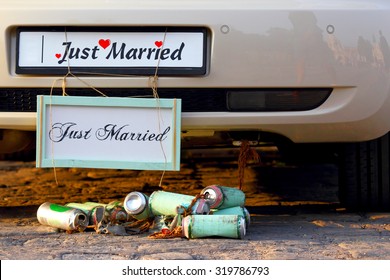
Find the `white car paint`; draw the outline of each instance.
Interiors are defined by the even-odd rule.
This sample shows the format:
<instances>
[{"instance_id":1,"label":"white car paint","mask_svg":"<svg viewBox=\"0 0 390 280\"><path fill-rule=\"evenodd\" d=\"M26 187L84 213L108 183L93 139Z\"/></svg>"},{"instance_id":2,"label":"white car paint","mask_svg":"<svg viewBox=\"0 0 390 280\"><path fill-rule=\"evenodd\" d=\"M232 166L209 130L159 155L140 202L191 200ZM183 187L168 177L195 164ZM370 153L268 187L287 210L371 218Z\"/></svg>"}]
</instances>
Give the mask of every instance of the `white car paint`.
<instances>
[{"instance_id":1,"label":"white car paint","mask_svg":"<svg viewBox=\"0 0 390 280\"><path fill-rule=\"evenodd\" d=\"M204 27L209 30L209 45L206 75L197 77L185 76L158 77L158 88L333 88L330 96L320 107L307 111L283 112L186 112L182 114L182 129L192 131L216 131L243 130L266 131L279 134L299 143L330 142L354 142L375 139L387 133L390 129L390 52L384 40L390 40L390 2L386 0L242 0L195 0L138 1L106 0L63 1L47 0L2 0L0 4L0 88L47 88L48 95L53 82L62 77L51 75L30 75L16 74L16 28L36 26L103 26L107 27L124 26L153 26ZM78 78L67 77L67 87L84 87L88 84L96 87L141 88L150 87L150 76L117 77L82 76ZM0 112L0 129L35 130L36 113Z\"/></svg>"}]
</instances>

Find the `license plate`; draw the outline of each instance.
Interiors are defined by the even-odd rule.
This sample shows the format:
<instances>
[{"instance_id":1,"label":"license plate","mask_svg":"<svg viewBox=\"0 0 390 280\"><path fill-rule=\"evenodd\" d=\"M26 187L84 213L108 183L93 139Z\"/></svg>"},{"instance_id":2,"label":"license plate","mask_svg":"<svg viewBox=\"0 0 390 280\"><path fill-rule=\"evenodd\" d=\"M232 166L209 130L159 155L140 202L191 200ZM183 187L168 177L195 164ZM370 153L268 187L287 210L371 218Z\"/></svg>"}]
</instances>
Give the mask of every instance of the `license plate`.
<instances>
[{"instance_id":1,"label":"license plate","mask_svg":"<svg viewBox=\"0 0 390 280\"><path fill-rule=\"evenodd\" d=\"M30 28L19 28L17 34L17 41L16 74L45 74L62 75L67 73L69 69L75 73L96 74L105 74L155 75L157 66L159 75L206 75L206 45L207 33L205 28L169 28L165 29L141 28L130 28L105 29L91 28L87 29L63 28L50 29Z\"/></svg>"}]
</instances>

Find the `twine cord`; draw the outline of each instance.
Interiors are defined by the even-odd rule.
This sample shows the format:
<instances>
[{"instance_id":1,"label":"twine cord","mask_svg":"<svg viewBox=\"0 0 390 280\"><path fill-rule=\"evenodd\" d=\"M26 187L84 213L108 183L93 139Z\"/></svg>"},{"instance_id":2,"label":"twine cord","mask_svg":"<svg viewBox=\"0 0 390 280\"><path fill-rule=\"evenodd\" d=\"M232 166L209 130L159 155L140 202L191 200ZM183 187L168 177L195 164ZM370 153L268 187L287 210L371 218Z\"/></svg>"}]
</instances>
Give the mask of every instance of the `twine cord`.
<instances>
[{"instance_id":1,"label":"twine cord","mask_svg":"<svg viewBox=\"0 0 390 280\"><path fill-rule=\"evenodd\" d=\"M159 67L161 60L161 56L160 56L157 62L157 63L154 75L149 81L151 85L153 96L155 99L157 103L158 124L158 129L160 134L161 132L161 123L163 123L163 119L161 115L161 110L159 97L158 92L158 73ZM165 151L162 142L162 140L160 140L160 145L164 158L164 169L160 179L159 186L160 187L162 187L162 182L166 171L167 159ZM161 53L163 51L165 44L166 37L167 33L167 29L166 27L164 34L163 41L161 49Z\"/></svg>"},{"instance_id":2,"label":"twine cord","mask_svg":"<svg viewBox=\"0 0 390 280\"><path fill-rule=\"evenodd\" d=\"M92 89L104 97L109 97L98 89L89 83L74 74L87 74L89 75L94 74L102 76L119 77L139 77L141 76L133 75L105 73L81 72L76 72L72 73L69 58L67 61L67 73L61 78L54 80L51 87L50 92L49 117L49 122L51 127L53 126L52 119L52 99L54 88L57 82L61 81L62 96L68 96L66 91L67 85L67 77L73 77L86 86ZM158 124L158 128L160 134L161 132L161 123L163 123L158 92L158 73L159 67L161 60L161 55L157 62L157 63L154 75L150 77L148 84L152 90L152 97L156 100L157 104ZM160 179L159 186L161 188L166 169L167 162L167 158L161 139L160 141L160 145L164 158L164 168L163 173ZM59 185L58 181L56 168L54 156L54 144L51 140L51 155L54 174L55 180L57 186ZM161 52L164 47L167 34L168 28L166 28L164 33L163 42L161 49ZM65 42L68 43L68 34L65 26L64 32L65 34ZM65 53L69 53L69 43L66 48ZM132 98L139 97L146 97L144 96L132 96Z\"/></svg>"},{"instance_id":3,"label":"twine cord","mask_svg":"<svg viewBox=\"0 0 390 280\"><path fill-rule=\"evenodd\" d=\"M61 79L56 79L58 80L54 80L54 81L52 84L50 92L50 96L49 113L49 119L50 127L53 127L52 112L52 102L53 90L56 83L56 82L60 80ZM53 169L55 181L57 186L59 186L59 184L57 176L55 161L54 156L54 143L55 142L51 141L51 156ZM51 129L49 133L53 133Z\"/></svg>"}]
</instances>

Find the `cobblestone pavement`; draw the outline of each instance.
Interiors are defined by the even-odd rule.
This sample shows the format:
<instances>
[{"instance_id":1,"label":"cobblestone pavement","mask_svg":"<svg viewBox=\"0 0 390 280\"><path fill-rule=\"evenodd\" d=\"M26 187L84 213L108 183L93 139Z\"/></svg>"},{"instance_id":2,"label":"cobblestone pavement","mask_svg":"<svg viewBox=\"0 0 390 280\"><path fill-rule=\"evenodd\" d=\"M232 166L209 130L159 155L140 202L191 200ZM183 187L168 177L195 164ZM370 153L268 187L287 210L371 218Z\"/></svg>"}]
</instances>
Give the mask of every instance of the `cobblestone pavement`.
<instances>
[{"instance_id":1,"label":"cobblestone pavement","mask_svg":"<svg viewBox=\"0 0 390 280\"><path fill-rule=\"evenodd\" d=\"M47 201L62 204L73 202L98 201L106 203L115 200L122 200L130 192L136 190L149 194L158 189L188 194L198 194L203 187L213 184L236 186L238 182L236 162L229 157L184 161L180 172L165 172L162 187L158 187L163 172L61 168L56 170L57 186L53 169L36 169L33 162L0 162L0 259L118 259L122 260L131 259L139 260L148 259L284 259L390 259L390 213L349 213L339 207L337 200L337 168L331 164L296 166L287 166L279 162L270 160L260 165L251 165L246 169L244 190L246 195L246 206L251 214L251 223L246 236L242 239L210 238L188 240L184 238L157 240L148 238L148 234L125 236L106 235L88 231L81 233L68 234L39 224L36 218L36 210L40 204Z\"/></svg>"}]
</instances>

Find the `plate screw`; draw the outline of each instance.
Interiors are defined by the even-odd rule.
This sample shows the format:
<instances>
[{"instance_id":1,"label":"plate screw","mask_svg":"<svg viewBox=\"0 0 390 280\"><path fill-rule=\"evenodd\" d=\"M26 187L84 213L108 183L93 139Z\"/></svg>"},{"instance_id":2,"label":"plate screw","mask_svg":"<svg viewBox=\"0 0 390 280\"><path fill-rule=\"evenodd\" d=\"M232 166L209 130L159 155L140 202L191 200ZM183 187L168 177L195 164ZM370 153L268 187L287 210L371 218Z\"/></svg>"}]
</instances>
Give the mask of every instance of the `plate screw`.
<instances>
[{"instance_id":1,"label":"plate screw","mask_svg":"<svg viewBox=\"0 0 390 280\"><path fill-rule=\"evenodd\" d=\"M335 27L332 25L328 25L326 29L328 33L329 34L333 34L335 31Z\"/></svg>"},{"instance_id":2,"label":"plate screw","mask_svg":"<svg viewBox=\"0 0 390 280\"><path fill-rule=\"evenodd\" d=\"M224 34L228 34L230 30L229 26L227 25L222 25L220 29L220 31Z\"/></svg>"}]
</instances>

